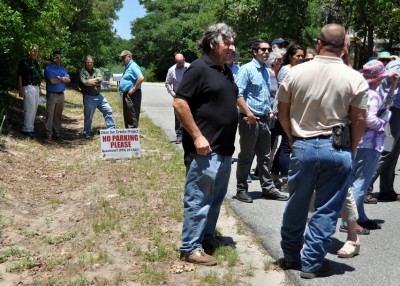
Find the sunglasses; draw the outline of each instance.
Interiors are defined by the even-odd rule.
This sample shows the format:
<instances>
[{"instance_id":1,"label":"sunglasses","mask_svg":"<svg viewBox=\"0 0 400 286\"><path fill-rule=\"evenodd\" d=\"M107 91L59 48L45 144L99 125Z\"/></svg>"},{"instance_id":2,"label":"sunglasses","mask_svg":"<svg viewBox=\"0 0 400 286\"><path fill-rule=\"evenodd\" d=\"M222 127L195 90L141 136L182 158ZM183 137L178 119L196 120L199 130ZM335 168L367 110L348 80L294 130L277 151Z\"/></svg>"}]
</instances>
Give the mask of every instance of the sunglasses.
<instances>
[{"instance_id":1,"label":"sunglasses","mask_svg":"<svg viewBox=\"0 0 400 286\"><path fill-rule=\"evenodd\" d=\"M268 52L271 52L272 50L272 48L268 47L270 48L259 48L259 50L263 51L261 52L266 52L268 49Z\"/></svg>"}]
</instances>

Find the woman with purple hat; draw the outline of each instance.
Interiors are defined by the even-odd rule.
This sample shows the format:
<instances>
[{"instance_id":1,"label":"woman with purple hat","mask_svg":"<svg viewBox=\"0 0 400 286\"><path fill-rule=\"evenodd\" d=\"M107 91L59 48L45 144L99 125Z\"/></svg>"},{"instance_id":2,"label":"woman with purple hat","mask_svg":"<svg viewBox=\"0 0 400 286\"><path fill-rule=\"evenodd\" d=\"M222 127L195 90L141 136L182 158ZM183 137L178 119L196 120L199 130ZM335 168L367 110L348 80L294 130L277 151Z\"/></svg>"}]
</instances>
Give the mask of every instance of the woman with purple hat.
<instances>
[{"instance_id":1,"label":"woman with purple hat","mask_svg":"<svg viewBox=\"0 0 400 286\"><path fill-rule=\"evenodd\" d=\"M362 70L360 71L369 84L368 115L366 119L366 129L358 145L355 161L353 182L352 186L353 192L357 207L359 217L357 223L361 226L368 229L380 229L381 225L376 222L369 219L365 213L363 203L367 190L375 171L380 155L383 150L383 146L385 134L385 126L389 120L390 112L384 102L383 97L378 90L381 80L387 77L392 77L392 84L389 93L392 95L397 85L398 76L397 73L393 73L386 70L384 65L381 61L371 60L364 65Z\"/></svg>"}]
</instances>

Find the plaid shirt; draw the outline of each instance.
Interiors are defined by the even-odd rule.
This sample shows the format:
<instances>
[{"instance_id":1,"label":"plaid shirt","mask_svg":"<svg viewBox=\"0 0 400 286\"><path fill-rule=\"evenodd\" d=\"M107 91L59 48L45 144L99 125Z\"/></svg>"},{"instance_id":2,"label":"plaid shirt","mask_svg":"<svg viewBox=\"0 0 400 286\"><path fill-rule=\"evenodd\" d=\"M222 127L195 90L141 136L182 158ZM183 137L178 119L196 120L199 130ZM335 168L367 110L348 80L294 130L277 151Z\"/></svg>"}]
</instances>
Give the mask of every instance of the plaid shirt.
<instances>
[{"instance_id":1,"label":"plaid shirt","mask_svg":"<svg viewBox=\"0 0 400 286\"><path fill-rule=\"evenodd\" d=\"M235 79L235 81L239 89L239 96L242 96L246 102L246 103L249 108L255 115L264 116L268 114L270 109L270 76L268 71L265 65L261 65L254 57L252 61L240 67L239 71Z\"/></svg>"}]
</instances>

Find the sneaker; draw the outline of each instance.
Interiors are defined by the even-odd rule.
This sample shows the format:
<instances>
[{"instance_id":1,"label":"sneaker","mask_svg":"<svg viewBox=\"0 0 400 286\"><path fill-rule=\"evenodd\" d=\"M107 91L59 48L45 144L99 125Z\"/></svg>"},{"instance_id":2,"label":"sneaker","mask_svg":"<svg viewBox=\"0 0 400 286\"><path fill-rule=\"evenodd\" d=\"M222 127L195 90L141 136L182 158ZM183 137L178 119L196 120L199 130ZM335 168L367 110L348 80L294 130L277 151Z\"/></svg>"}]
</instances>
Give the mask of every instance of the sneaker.
<instances>
[{"instance_id":1,"label":"sneaker","mask_svg":"<svg viewBox=\"0 0 400 286\"><path fill-rule=\"evenodd\" d=\"M217 265L217 261L215 257L212 256L205 253L203 249L199 249L190 254L181 253L180 258L181 260L196 264L202 265L211 266Z\"/></svg>"},{"instance_id":2,"label":"sneaker","mask_svg":"<svg viewBox=\"0 0 400 286\"><path fill-rule=\"evenodd\" d=\"M251 183L252 181L252 177L251 179L250 173L247 177L247 180L246 178L247 183Z\"/></svg>"},{"instance_id":3,"label":"sneaker","mask_svg":"<svg viewBox=\"0 0 400 286\"><path fill-rule=\"evenodd\" d=\"M276 180L273 181L273 182L275 186L275 188L280 189L282 186L282 181L278 179Z\"/></svg>"},{"instance_id":4,"label":"sneaker","mask_svg":"<svg viewBox=\"0 0 400 286\"><path fill-rule=\"evenodd\" d=\"M331 265L328 261L324 260L321 266L317 271L313 272L307 272L301 271L300 276L302 278L309 279L313 279L319 277L324 277L328 276L333 273L332 272L333 270Z\"/></svg>"},{"instance_id":5,"label":"sneaker","mask_svg":"<svg viewBox=\"0 0 400 286\"><path fill-rule=\"evenodd\" d=\"M83 138L88 139L92 139L93 137L93 135L92 134L83 132L82 134Z\"/></svg>"},{"instance_id":6,"label":"sneaker","mask_svg":"<svg viewBox=\"0 0 400 286\"><path fill-rule=\"evenodd\" d=\"M262 194L262 198L270 200L287 201L288 199L288 197L279 193L277 190L273 190L268 192L263 192Z\"/></svg>"},{"instance_id":7,"label":"sneaker","mask_svg":"<svg viewBox=\"0 0 400 286\"><path fill-rule=\"evenodd\" d=\"M367 192L365 197L364 202L366 204L377 204L377 201L379 201L375 198L373 196L371 192Z\"/></svg>"},{"instance_id":8,"label":"sneaker","mask_svg":"<svg viewBox=\"0 0 400 286\"><path fill-rule=\"evenodd\" d=\"M250 196L249 195L247 191L237 191L236 196L236 198L240 201L248 203L252 203L253 201L252 197Z\"/></svg>"}]
</instances>

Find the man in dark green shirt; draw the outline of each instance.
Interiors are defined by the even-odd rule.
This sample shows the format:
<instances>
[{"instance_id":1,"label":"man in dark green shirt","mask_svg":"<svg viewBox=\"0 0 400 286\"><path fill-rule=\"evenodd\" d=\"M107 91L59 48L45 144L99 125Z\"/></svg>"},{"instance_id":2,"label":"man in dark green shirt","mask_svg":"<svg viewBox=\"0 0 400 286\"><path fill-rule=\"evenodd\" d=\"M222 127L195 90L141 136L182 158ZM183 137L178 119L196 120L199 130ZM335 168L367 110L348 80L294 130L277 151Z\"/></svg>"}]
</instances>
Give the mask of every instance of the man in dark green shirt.
<instances>
[{"instance_id":1,"label":"man in dark green shirt","mask_svg":"<svg viewBox=\"0 0 400 286\"><path fill-rule=\"evenodd\" d=\"M38 105L39 101L40 90L40 86L42 79L42 73L37 60L39 50L37 45L32 45L29 50L29 57L21 60L18 66L17 74L18 80L19 96L23 98L24 116L24 123L22 128L22 132L29 137L33 137L34 127L34 123Z\"/></svg>"},{"instance_id":2,"label":"man in dark green shirt","mask_svg":"<svg viewBox=\"0 0 400 286\"><path fill-rule=\"evenodd\" d=\"M80 80L79 84L81 91L83 95L84 115L84 125L83 134L85 138L89 139L93 136L91 131L92 119L96 108L102 112L107 128L108 129L115 128L115 125L111 106L109 104L105 98L100 94L101 87L101 83L103 79L100 70L94 67L93 59L90 55L85 58L85 67L80 72Z\"/></svg>"}]
</instances>

